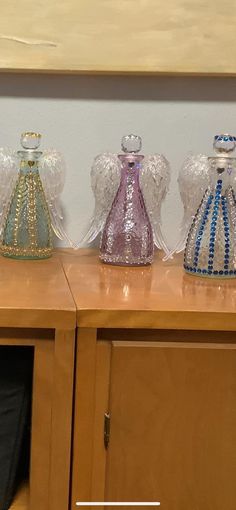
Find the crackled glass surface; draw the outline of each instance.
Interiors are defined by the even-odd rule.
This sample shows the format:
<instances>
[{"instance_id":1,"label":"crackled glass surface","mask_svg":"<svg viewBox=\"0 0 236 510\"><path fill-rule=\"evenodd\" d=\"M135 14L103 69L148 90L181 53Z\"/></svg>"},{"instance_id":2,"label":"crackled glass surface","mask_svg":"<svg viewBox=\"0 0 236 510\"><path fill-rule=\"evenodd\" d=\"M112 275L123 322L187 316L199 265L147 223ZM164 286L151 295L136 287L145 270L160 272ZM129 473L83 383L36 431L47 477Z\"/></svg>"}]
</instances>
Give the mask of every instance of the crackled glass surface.
<instances>
[{"instance_id":1,"label":"crackled glass surface","mask_svg":"<svg viewBox=\"0 0 236 510\"><path fill-rule=\"evenodd\" d=\"M209 157L208 160L210 167L210 184L205 191L201 202L192 223L187 240L184 258L184 269L194 275L222 278L236 277L236 206L234 189L236 180L236 159L228 156L230 152L235 149L235 138L228 135L220 135L215 138L214 147L218 154L214 157Z\"/></svg>"},{"instance_id":2,"label":"crackled glass surface","mask_svg":"<svg viewBox=\"0 0 236 510\"><path fill-rule=\"evenodd\" d=\"M18 151L19 161L19 172L14 191L12 195L3 230L1 246L1 253L5 256L23 259L30 259L45 258L50 256L52 252L51 225L48 208L43 188L39 173L39 164L41 152L35 150L39 144L39 135L32 133L26 133L21 137L21 142L24 150Z\"/></svg>"},{"instance_id":3,"label":"crackled glass surface","mask_svg":"<svg viewBox=\"0 0 236 510\"><path fill-rule=\"evenodd\" d=\"M101 240L100 253L100 258L103 262L111 264L132 266L133 265L149 265L153 260L154 249L153 238L153 232L146 209L139 183L139 171L142 164L143 156L134 153L140 149L140 140L130 140L127 136L128 140L122 140L122 146L127 142L128 147L132 147L133 151L118 156L121 163L121 181L109 214L106 221Z\"/></svg>"}]
</instances>

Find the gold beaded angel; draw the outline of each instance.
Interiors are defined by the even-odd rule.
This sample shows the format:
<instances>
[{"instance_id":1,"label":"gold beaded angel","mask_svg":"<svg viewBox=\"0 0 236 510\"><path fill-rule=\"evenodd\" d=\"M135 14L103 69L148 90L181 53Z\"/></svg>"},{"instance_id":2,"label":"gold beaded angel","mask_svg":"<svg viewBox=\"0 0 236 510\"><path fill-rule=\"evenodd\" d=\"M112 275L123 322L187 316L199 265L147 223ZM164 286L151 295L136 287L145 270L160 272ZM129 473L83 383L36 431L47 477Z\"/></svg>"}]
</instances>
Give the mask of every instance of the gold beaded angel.
<instances>
[{"instance_id":1,"label":"gold beaded angel","mask_svg":"<svg viewBox=\"0 0 236 510\"><path fill-rule=\"evenodd\" d=\"M38 151L42 135L32 132L26 132L21 135L22 150L16 152L5 148L0 148L0 180L1 184L0 195L0 251L4 256L23 259L38 259L50 257L53 249L52 235L53 231L59 239L68 241L71 246L73 245L62 226L62 217L59 200L64 185L65 173L65 166L61 154L54 150Z\"/></svg>"}]
</instances>

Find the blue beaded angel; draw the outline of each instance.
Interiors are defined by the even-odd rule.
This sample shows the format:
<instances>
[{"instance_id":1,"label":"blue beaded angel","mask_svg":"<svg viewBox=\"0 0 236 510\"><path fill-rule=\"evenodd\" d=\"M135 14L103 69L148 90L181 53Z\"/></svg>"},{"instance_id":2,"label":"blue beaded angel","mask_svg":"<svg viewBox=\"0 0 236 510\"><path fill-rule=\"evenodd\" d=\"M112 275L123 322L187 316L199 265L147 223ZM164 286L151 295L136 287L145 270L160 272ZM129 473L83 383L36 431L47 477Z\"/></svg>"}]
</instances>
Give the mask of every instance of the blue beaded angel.
<instances>
[{"instance_id":1,"label":"blue beaded angel","mask_svg":"<svg viewBox=\"0 0 236 510\"><path fill-rule=\"evenodd\" d=\"M185 246L184 259L184 268L186 272L199 276L216 277L236 277L236 204L235 199L236 177L236 158L231 156L236 147L236 137L228 135L217 135L214 139L214 147L216 155L212 157L202 156L191 156L184 164L180 172L179 179L180 193L184 203L185 217L182 224L180 241L175 251L181 251ZM198 209L194 212L193 206L198 198L199 202Z\"/></svg>"}]
</instances>

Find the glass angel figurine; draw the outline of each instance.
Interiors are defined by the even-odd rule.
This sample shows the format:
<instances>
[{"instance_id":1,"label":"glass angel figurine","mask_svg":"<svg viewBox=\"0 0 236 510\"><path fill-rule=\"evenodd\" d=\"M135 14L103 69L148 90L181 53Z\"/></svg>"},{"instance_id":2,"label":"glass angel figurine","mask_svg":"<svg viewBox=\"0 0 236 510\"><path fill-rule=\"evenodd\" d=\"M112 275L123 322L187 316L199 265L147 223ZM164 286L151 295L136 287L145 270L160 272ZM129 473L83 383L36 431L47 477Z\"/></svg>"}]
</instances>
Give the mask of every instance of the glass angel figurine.
<instances>
[{"instance_id":1,"label":"glass angel figurine","mask_svg":"<svg viewBox=\"0 0 236 510\"><path fill-rule=\"evenodd\" d=\"M122 138L122 154L103 153L95 158L91 172L91 183L95 198L95 209L88 230L80 244L85 245L91 243L100 233L100 258L104 263L129 266L141 266L151 264L153 260L154 250L154 245L168 253L168 249L161 231L161 206L168 189L170 178L170 169L167 160L161 155L144 156L140 154L142 142L140 136L128 135Z\"/></svg>"},{"instance_id":2,"label":"glass angel figurine","mask_svg":"<svg viewBox=\"0 0 236 510\"><path fill-rule=\"evenodd\" d=\"M11 149L0 148L0 251L4 256L21 259L40 259L49 257L52 253L52 233L54 232L59 239L65 239L71 243L62 225L62 216L59 204L59 198L63 188L65 167L62 156L56 150L47 150L43 152L38 150L42 135L32 132L26 132L21 135L21 143L22 149L16 152Z\"/></svg>"},{"instance_id":3,"label":"glass angel figurine","mask_svg":"<svg viewBox=\"0 0 236 510\"><path fill-rule=\"evenodd\" d=\"M185 248L184 259L184 268L188 273L215 278L236 277L236 204L235 200L236 178L236 158L231 156L236 147L236 137L228 135L217 135L214 139L215 156L209 157L203 155L191 156L186 160L180 172L179 179L180 192L184 207L184 216L182 224L180 240L176 249L177 253Z\"/></svg>"}]
</instances>

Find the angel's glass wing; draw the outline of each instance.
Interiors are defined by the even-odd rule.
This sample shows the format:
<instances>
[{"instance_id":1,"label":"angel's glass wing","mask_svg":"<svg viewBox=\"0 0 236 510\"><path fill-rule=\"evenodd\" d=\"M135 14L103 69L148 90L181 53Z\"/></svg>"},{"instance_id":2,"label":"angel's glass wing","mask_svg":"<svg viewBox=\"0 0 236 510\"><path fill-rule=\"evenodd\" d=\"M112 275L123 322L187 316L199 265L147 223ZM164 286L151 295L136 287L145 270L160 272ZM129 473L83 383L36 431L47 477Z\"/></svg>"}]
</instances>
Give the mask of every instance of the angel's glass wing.
<instances>
[{"instance_id":1,"label":"angel's glass wing","mask_svg":"<svg viewBox=\"0 0 236 510\"><path fill-rule=\"evenodd\" d=\"M166 158L162 155L158 154L153 154L155 155L147 156L144 158L140 174L140 183L145 203L149 216L153 230L154 240L156 247L163 250L166 254L170 253L161 229L161 209L163 201L169 188L170 178L170 166Z\"/></svg>"},{"instance_id":2,"label":"angel's glass wing","mask_svg":"<svg viewBox=\"0 0 236 510\"><path fill-rule=\"evenodd\" d=\"M60 204L60 196L63 190L65 181L65 162L63 156L57 151L53 149L49 149L44 151L40 161L39 169L50 215L52 228L55 234L59 239L67 241L71 247L76 247L75 245L68 236L63 226L63 216Z\"/></svg>"},{"instance_id":3,"label":"angel's glass wing","mask_svg":"<svg viewBox=\"0 0 236 510\"><path fill-rule=\"evenodd\" d=\"M188 156L180 170L178 180L180 195L182 200L184 211L179 233L179 238L175 247L170 253L169 257L176 253L181 252L185 247L188 233L195 214L204 194L210 183L210 173L209 171L210 167L208 157L199 153L198 155L192 155Z\"/></svg>"},{"instance_id":4,"label":"angel's glass wing","mask_svg":"<svg viewBox=\"0 0 236 510\"><path fill-rule=\"evenodd\" d=\"M106 220L112 206L112 204L119 186L120 180L120 163L116 154L110 153L104 153L97 156L94 161L91 170L91 185L95 200L95 204L94 211L87 228L86 232L79 243L79 246L84 246L89 244L94 241L99 234L103 229Z\"/></svg>"},{"instance_id":5,"label":"angel's glass wing","mask_svg":"<svg viewBox=\"0 0 236 510\"><path fill-rule=\"evenodd\" d=\"M19 161L17 155L14 151L9 148L0 148L0 236L2 235L3 229L11 198L17 179L18 173Z\"/></svg>"}]
</instances>

